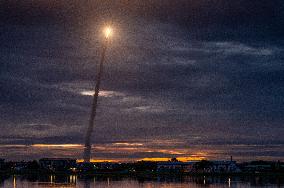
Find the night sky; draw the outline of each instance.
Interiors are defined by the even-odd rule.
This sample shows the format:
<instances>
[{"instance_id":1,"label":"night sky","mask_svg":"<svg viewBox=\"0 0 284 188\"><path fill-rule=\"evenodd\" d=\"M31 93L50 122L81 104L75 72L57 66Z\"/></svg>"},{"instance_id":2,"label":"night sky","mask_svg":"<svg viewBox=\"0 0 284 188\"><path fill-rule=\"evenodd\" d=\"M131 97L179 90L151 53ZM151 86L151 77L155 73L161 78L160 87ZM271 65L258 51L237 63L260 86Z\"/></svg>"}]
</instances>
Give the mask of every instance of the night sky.
<instances>
[{"instance_id":1,"label":"night sky","mask_svg":"<svg viewBox=\"0 0 284 188\"><path fill-rule=\"evenodd\" d=\"M84 139L90 113L96 73L102 45L102 28L107 24L111 24L115 30L108 49L101 89L94 133L92 155L94 159L131 161L147 158L164 158L179 157L183 159L229 159L231 155L237 160L284 160L284 1L278 0L147 0L54 1L56 0L18 1L0 1L0 157L9 160L20 160L37 159L43 157L65 157L82 158Z\"/></svg>"}]
</instances>

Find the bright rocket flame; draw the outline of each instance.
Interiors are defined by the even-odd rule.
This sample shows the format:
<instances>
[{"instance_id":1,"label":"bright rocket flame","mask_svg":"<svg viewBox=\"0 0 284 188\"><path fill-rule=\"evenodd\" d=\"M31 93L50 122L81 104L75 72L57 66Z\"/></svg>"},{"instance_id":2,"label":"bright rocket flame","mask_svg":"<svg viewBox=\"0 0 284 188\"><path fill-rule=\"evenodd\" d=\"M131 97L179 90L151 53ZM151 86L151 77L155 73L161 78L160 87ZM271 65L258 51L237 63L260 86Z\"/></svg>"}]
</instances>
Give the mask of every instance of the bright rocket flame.
<instances>
[{"instance_id":1,"label":"bright rocket flame","mask_svg":"<svg viewBox=\"0 0 284 188\"><path fill-rule=\"evenodd\" d=\"M108 28L107 26L104 30L104 34L107 39L110 37L111 37L111 36L113 32L112 28L108 26Z\"/></svg>"}]
</instances>

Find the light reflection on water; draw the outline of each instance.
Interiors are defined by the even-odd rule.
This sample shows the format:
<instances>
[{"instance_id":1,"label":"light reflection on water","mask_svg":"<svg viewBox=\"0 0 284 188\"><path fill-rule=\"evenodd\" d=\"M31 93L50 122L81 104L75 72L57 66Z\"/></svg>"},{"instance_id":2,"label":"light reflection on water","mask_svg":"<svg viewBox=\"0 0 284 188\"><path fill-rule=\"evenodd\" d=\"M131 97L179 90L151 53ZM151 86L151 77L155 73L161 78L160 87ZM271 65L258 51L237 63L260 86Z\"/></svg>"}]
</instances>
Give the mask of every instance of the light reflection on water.
<instances>
[{"instance_id":1,"label":"light reflection on water","mask_svg":"<svg viewBox=\"0 0 284 188\"><path fill-rule=\"evenodd\" d=\"M188 176L178 177L171 176L145 177L137 177L99 176L95 176L83 177L75 175L50 175L48 176L5 176L7 177L0 176L0 187L7 188L33 188L56 187L61 187L90 188L96 187L100 188L107 187L130 188L137 188L135 187L144 188L142 187L149 188L156 187L171 188L171 187L175 188L190 187L194 188L205 187L219 188L224 187L284 187L284 177L268 176L258 176L250 177L246 176L234 177L214 177L206 176L192 177Z\"/></svg>"}]
</instances>

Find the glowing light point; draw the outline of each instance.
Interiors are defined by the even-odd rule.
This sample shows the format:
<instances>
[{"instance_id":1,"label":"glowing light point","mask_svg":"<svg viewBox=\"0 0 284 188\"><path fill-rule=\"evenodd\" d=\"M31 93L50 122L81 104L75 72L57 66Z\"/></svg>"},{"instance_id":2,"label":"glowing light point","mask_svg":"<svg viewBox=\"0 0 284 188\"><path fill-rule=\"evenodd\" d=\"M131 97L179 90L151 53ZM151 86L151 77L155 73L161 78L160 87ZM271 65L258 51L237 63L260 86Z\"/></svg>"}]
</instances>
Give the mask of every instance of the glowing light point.
<instances>
[{"instance_id":1,"label":"glowing light point","mask_svg":"<svg viewBox=\"0 0 284 188\"><path fill-rule=\"evenodd\" d=\"M108 40L109 36L110 38L113 32L111 27L106 27L104 31L105 36Z\"/></svg>"}]
</instances>

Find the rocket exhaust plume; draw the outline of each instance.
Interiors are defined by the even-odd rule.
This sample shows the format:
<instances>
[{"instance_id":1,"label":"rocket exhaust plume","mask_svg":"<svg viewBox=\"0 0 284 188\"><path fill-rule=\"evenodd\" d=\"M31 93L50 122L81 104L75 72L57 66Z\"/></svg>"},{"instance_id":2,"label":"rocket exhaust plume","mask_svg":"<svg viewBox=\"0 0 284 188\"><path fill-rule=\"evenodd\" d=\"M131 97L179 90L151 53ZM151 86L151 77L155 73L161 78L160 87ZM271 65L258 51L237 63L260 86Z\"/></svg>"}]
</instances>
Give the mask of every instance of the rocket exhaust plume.
<instances>
[{"instance_id":1,"label":"rocket exhaust plume","mask_svg":"<svg viewBox=\"0 0 284 188\"><path fill-rule=\"evenodd\" d=\"M83 156L84 162L90 162L91 154L91 138L94 126L96 113L97 103L99 92L101 80L101 78L103 70L103 66L105 59L106 50L107 50L108 37L106 37L106 39L103 45L102 53L101 57L98 71L96 76L96 80L95 93L94 93L92 106L91 113L89 121L89 124L86 133L85 139L84 154Z\"/></svg>"}]
</instances>

